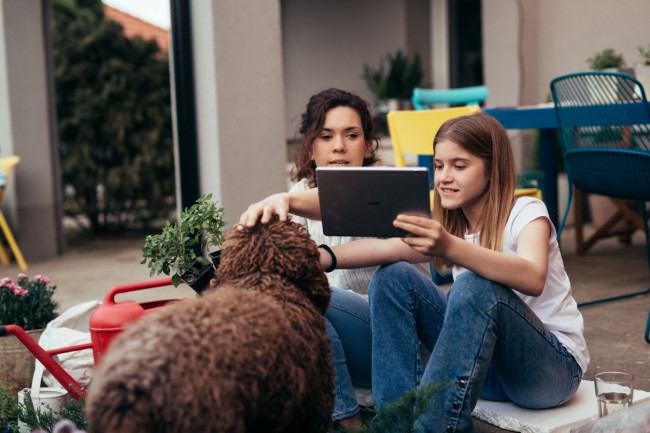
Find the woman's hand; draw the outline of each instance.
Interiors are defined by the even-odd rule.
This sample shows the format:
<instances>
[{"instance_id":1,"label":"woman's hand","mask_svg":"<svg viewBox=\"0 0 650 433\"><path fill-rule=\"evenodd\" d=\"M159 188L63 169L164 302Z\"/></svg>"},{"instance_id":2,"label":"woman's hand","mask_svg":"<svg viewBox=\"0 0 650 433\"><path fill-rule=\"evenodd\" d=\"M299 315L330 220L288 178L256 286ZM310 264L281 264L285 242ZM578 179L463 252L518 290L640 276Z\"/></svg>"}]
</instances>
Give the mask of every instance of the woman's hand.
<instances>
[{"instance_id":1,"label":"woman's hand","mask_svg":"<svg viewBox=\"0 0 650 433\"><path fill-rule=\"evenodd\" d=\"M290 197L288 193L276 193L256 203L250 205L246 211L240 216L239 224L243 226L250 227L254 226L259 221L263 224L269 223L273 215L277 215L281 221L286 221L290 208Z\"/></svg>"},{"instance_id":2,"label":"woman's hand","mask_svg":"<svg viewBox=\"0 0 650 433\"><path fill-rule=\"evenodd\" d=\"M312 219L320 219L320 205L317 187L307 190L288 193L277 193L249 206L247 210L240 216L239 225L248 227L252 227L259 221L263 224L268 223L273 215L277 215L281 221L287 220L289 212L301 217Z\"/></svg>"},{"instance_id":3,"label":"woman's hand","mask_svg":"<svg viewBox=\"0 0 650 433\"><path fill-rule=\"evenodd\" d=\"M444 256L448 244L451 236L438 221L426 217L403 215L397 217L393 225L412 234L405 237L401 240L419 253L429 256Z\"/></svg>"}]
</instances>

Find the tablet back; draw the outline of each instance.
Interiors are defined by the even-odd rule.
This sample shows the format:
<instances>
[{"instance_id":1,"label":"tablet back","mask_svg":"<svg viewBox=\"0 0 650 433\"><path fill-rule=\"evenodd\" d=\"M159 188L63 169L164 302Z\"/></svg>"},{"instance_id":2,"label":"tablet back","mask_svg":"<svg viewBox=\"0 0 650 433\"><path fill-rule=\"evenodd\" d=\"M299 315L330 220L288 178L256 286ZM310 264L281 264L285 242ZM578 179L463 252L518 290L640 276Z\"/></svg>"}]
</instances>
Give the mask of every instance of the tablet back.
<instances>
[{"instance_id":1,"label":"tablet back","mask_svg":"<svg viewBox=\"0 0 650 433\"><path fill-rule=\"evenodd\" d=\"M407 233L394 227L392 223L397 215L402 213L407 214L430 216L430 199L427 168L418 167L317 167L316 172L324 235L335 236L383 237L403 237Z\"/></svg>"}]
</instances>

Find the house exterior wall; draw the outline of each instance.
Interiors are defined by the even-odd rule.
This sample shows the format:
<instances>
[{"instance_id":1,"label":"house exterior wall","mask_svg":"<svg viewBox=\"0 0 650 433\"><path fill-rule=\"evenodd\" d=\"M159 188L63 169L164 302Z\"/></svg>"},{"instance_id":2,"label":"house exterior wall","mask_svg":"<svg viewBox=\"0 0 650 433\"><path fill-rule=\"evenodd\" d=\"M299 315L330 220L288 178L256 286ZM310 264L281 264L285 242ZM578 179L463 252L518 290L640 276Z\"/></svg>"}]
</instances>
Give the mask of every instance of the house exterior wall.
<instances>
[{"instance_id":1,"label":"house exterior wall","mask_svg":"<svg viewBox=\"0 0 650 433\"><path fill-rule=\"evenodd\" d=\"M429 0L281 0L282 16L282 44L284 63L286 98L287 137L295 137L300 116L311 94L330 87L336 87L355 92L372 103L374 98L361 77L364 63L375 68L386 54L408 49L420 51L425 71L425 82L430 82L430 33L427 26L429 15ZM414 24L409 29L409 20Z\"/></svg>"},{"instance_id":2,"label":"house exterior wall","mask_svg":"<svg viewBox=\"0 0 650 433\"><path fill-rule=\"evenodd\" d=\"M650 15L650 1L643 0L483 0L483 23L485 83L490 90L489 105L502 105L534 104L546 101L550 82L556 76L589 69L587 59L605 48L612 48L623 54L628 66L642 61L636 47L650 44L650 27L647 22Z\"/></svg>"},{"instance_id":3,"label":"house exterior wall","mask_svg":"<svg viewBox=\"0 0 650 433\"><path fill-rule=\"evenodd\" d=\"M53 104L51 98L43 21L43 4L41 0L1 0L0 5L0 120L0 157L16 154L22 158L9 181L9 193L3 205L4 213L11 218L12 232L27 262L53 256L61 252L63 248L61 203L57 148L54 144L52 121Z\"/></svg>"},{"instance_id":4,"label":"house exterior wall","mask_svg":"<svg viewBox=\"0 0 650 433\"><path fill-rule=\"evenodd\" d=\"M201 193L210 193L224 205L226 222L235 223L249 204L286 188L286 150L284 94L281 37L280 2L249 0L215 0L208 2L191 2L191 8L194 65Z\"/></svg>"}]
</instances>

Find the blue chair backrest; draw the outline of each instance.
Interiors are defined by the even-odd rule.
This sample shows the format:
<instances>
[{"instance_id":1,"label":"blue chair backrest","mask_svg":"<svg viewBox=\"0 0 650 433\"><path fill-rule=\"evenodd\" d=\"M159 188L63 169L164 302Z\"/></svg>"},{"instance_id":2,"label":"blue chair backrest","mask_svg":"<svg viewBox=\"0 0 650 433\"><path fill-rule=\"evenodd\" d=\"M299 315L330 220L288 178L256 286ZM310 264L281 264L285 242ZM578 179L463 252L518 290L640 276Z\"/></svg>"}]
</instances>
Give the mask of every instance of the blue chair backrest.
<instances>
[{"instance_id":1,"label":"blue chair backrest","mask_svg":"<svg viewBox=\"0 0 650 433\"><path fill-rule=\"evenodd\" d=\"M567 176L572 184L584 191L627 200L650 201L650 110L643 87L637 80L627 74L611 72L585 72L561 76L550 82L561 138Z\"/></svg>"},{"instance_id":2,"label":"blue chair backrest","mask_svg":"<svg viewBox=\"0 0 650 433\"><path fill-rule=\"evenodd\" d=\"M430 109L429 105L439 104L462 105L478 105L487 99L489 95L487 87L483 85L477 86L449 89L433 89L415 88L413 92L412 99L415 110L421 110Z\"/></svg>"}]
</instances>

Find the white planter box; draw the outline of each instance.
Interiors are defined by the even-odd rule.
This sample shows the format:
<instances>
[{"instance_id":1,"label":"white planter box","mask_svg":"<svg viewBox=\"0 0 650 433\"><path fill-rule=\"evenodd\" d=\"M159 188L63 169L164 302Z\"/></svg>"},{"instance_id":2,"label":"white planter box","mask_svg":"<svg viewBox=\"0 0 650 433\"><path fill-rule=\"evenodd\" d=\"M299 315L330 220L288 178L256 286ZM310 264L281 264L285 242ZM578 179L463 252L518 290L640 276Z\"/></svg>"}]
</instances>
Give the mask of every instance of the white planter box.
<instances>
[{"instance_id":1,"label":"white planter box","mask_svg":"<svg viewBox=\"0 0 650 433\"><path fill-rule=\"evenodd\" d=\"M635 77L642 85L646 94L646 97L648 97L648 92L650 92L650 65L637 65L635 68Z\"/></svg>"}]
</instances>

